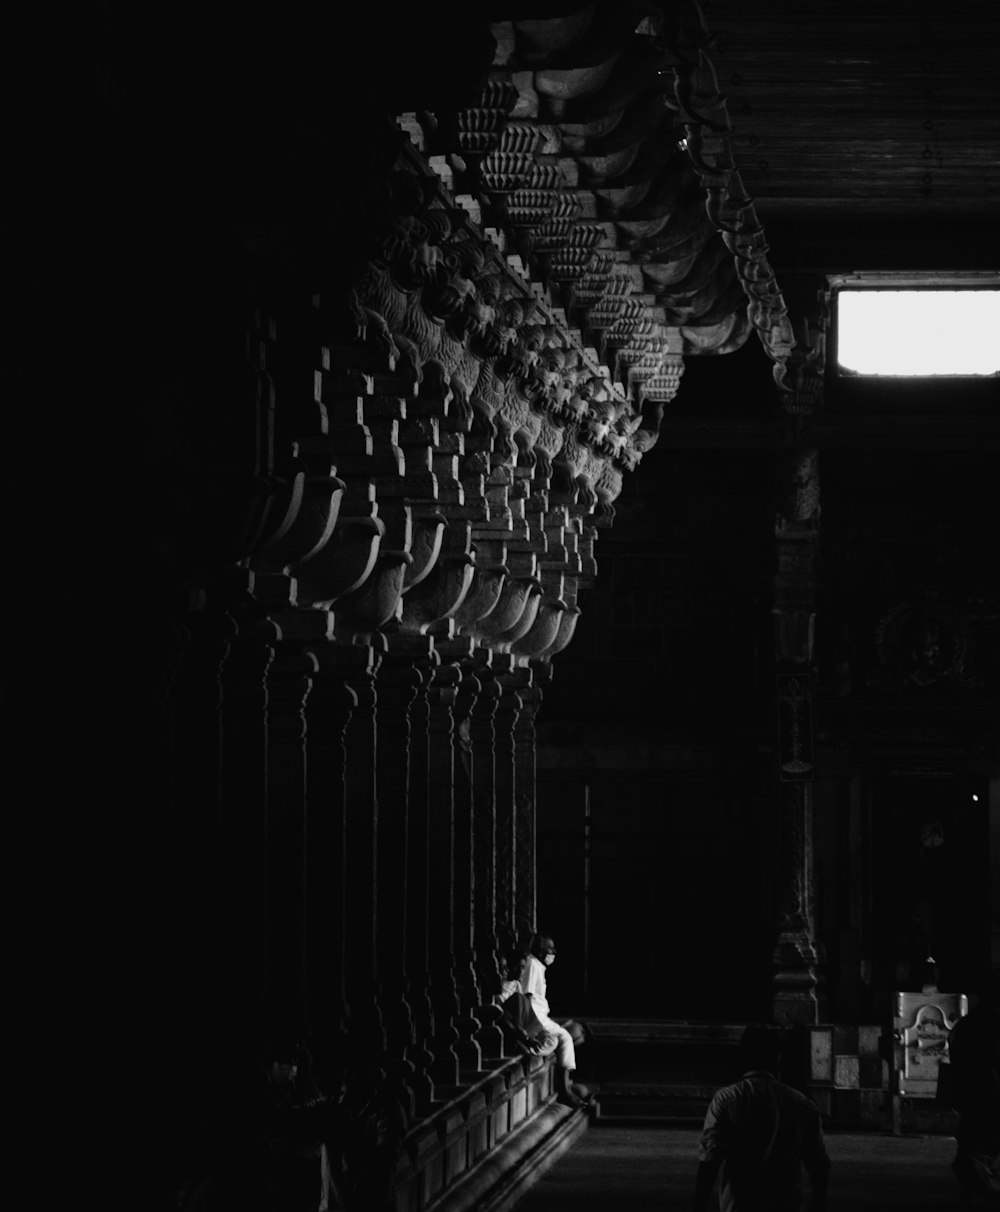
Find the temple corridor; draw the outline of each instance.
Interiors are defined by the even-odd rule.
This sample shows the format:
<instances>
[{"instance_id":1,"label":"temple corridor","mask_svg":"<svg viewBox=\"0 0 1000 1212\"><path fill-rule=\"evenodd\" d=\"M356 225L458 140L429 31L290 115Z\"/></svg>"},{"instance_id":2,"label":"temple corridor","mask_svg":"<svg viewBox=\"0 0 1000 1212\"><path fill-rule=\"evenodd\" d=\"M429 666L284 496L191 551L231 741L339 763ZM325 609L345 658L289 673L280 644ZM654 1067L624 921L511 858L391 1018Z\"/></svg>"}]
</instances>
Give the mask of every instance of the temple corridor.
<instances>
[{"instance_id":1,"label":"temple corridor","mask_svg":"<svg viewBox=\"0 0 1000 1212\"><path fill-rule=\"evenodd\" d=\"M598 1122L566 1153L515 1206L517 1212L645 1212L688 1212L691 1206L697 1160L697 1130L656 1127L603 1126ZM896 1137L878 1134L828 1133L826 1140L832 1163L827 1212L935 1212L959 1208L957 1185L949 1169L955 1146L952 1137Z\"/></svg>"},{"instance_id":2,"label":"temple corridor","mask_svg":"<svg viewBox=\"0 0 1000 1212\"><path fill-rule=\"evenodd\" d=\"M46 1101L80 1100L90 1159L125 1186L123 1206L148 1212L501 1212L549 1208L685 1207L692 1135L623 1127L644 1118L694 1126L716 1087L736 1079L739 1042L749 1024L781 1035L781 1076L817 1105L837 1156L833 1209L946 1207L956 1106L936 1096L951 1033L1000 971L1000 575L996 529L1000 426L1000 224L1000 3L919 0L451 0L410 4L105 0L83 10L94 44L66 56L84 69L79 87L53 66L49 10L10 117L32 154L10 177L26 216L9 241L5 479L11 481L0 730L19 913L39 927L12 966L38 1040L10 1037ZM845 300L915 294L934 323L923 339L898 310L867 324L872 345L950 352L974 332L982 367L885 371L840 360ZM538 1006L553 1021L545 1054L518 1033L511 985L558 954ZM579 1068L558 1031L581 1023ZM599 1086L597 1122L573 1085Z\"/></svg>"}]
</instances>

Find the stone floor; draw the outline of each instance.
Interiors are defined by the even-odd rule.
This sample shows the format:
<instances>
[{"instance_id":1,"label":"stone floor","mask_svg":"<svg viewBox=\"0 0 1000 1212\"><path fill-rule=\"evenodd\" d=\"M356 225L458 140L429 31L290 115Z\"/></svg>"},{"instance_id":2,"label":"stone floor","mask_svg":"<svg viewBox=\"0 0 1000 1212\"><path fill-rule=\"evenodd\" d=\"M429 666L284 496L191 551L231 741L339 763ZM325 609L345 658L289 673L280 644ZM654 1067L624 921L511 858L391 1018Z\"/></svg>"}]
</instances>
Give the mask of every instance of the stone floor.
<instances>
[{"instance_id":1,"label":"stone floor","mask_svg":"<svg viewBox=\"0 0 1000 1212\"><path fill-rule=\"evenodd\" d=\"M689 1212L692 1203L694 1174L697 1166L697 1131L671 1128L610 1126L595 1123L516 1206L516 1212L617 1212L656 1208L657 1212ZM956 1147L951 1137L894 1137L890 1135L829 1133L826 1143L833 1162L827 1212L920 1212L933 1209L958 1209L957 1185L949 1167ZM711 1208L718 1209L714 1195Z\"/></svg>"}]
</instances>

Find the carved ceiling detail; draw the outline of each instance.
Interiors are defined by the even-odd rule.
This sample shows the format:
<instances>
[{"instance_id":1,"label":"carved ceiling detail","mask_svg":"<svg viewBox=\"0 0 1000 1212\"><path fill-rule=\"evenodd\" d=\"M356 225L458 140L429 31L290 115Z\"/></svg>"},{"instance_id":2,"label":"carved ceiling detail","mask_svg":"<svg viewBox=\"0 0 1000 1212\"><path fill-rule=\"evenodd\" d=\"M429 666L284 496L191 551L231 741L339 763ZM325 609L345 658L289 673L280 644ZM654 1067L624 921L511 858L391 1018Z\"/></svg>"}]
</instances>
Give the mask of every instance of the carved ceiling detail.
<instances>
[{"instance_id":1,"label":"carved ceiling detail","mask_svg":"<svg viewBox=\"0 0 1000 1212\"><path fill-rule=\"evenodd\" d=\"M709 55L712 40L696 3L624 5L598 0L554 19L499 21L492 26L496 51L476 102L457 112L409 112L395 117L395 149L383 159L384 178L372 184L365 248L346 303L336 289L314 296L310 315L288 319L296 338L286 345L286 317L258 316L250 342L257 392L262 471L240 528L240 589L283 638L391 648L438 658L484 653L509 665L544 664L570 641L579 613L577 593L593 579L595 528L611 523L624 480L656 442L664 410L679 390L686 358L725 355L757 332L786 397L808 404L822 353L821 333L797 348L760 224L730 152L730 122ZM312 378L311 403L298 385Z\"/></svg>"},{"instance_id":2,"label":"carved ceiling detail","mask_svg":"<svg viewBox=\"0 0 1000 1212\"><path fill-rule=\"evenodd\" d=\"M740 347L754 331L773 363L777 385L787 397L799 392L812 369L822 361L822 346L806 334L805 355L789 361L798 344L768 256L765 235L732 153L732 122L710 56L715 41L695 0L655 5L616 4L599 0L554 18L497 20L491 27L497 45L489 78L475 104L456 115L406 114L406 127L453 187L460 205L499 233L606 366L633 400L670 401L676 392L686 356L720 355Z\"/></svg>"}]
</instances>

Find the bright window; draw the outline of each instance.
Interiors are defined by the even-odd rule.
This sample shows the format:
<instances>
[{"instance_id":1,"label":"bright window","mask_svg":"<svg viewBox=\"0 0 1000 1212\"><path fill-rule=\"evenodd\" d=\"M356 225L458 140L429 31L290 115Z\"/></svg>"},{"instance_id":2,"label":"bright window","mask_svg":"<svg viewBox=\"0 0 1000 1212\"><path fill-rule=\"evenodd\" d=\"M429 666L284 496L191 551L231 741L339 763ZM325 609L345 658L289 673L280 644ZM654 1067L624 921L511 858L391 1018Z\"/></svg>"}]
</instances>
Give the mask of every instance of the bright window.
<instances>
[{"instance_id":1,"label":"bright window","mask_svg":"<svg viewBox=\"0 0 1000 1212\"><path fill-rule=\"evenodd\" d=\"M957 282L939 285L933 281L917 286L890 280L880 283L880 275L872 274L855 284L836 283L836 321L837 361L843 374L901 376L988 376L1000 374L1000 288L986 289L977 285L959 289Z\"/></svg>"}]
</instances>

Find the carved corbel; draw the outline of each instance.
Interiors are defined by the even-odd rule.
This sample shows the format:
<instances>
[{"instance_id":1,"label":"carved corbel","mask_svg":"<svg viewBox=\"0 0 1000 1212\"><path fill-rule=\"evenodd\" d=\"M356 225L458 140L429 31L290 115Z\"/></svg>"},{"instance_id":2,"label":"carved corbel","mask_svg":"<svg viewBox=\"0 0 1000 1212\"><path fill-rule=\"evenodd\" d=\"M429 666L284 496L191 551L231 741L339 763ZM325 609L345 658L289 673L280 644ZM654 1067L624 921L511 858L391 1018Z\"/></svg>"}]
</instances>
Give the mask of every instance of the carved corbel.
<instances>
[{"instance_id":1,"label":"carved corbel","mask_svg":"<svg viewBox=\"0 0 1000 1212\"><path fill-rule=\"evenodd\" d=\"M414 562L407 568L404 580L404 591L408 591L425 579L434 567L441 551L444 531L447 521L443 514L435 512L417 516L413 522L411 543L409 549Z\"/></svg>"},{"instance_id":2,"label":"carved corbel","mask_svg":"<svg viewBox=\"0 0 1000 1212\"><path fill-rule=\"evenodd\" d=\"M791 334L791 325L788 323L790 342L785 358L785 372L778 383L782 393L781 403L785 411L795 414L809 414L822 404L825 364L825 334L822 321L812 326L807 318L803 318L800 327L801 339L797 345Z\"/></svg>"},{"instance_id":3,"label":"carved corbel","mask_svg":"<svg viewBox=\"0 0 1000 1212\"><path fill-rule=\"evenodd\" d=\"M499 603L510 570L504 565L485 565L477 563L474 568L472 583L463 601L455 614L456 622L462 630L474 630L476 624L491 614Z\"/></svg>"},{"instance_id":4,"label":"carved corbel","mask_svg":"<svg viewBox=\"0 0 1000 1212\"><path fill-rule=\"evenodd\" d=\"M540 658L547 653L559 635L563 615L568 608L567 603L558 598L544 597L540 600L534 621L526 633L519 639L511 644L510 650L513 655L523 661Z\"/></svg>"},{"instance_id":5,"label":"carved corbel","mask_svg":"<svg viewBox=\"0 0 1000 1212\"><path fill-rule=\"evenodd\" d=\"M575 477L576 497L575 503L572 507L574 513L589 514L593 513L599 503L600 499L589 477L585 474L580 474Z\"/></svg>"},{"instance_id":6,"label":"carved corbel","mask_svg":"<svg viewBox=\"0 0 1000 1212\"><path fill-rule=\"evenodd\" d=\"M454 616L464 601L472 584L475 571L475 558L468 554L458 554L453 556L443 556L438 559L431 574L414 588L405 590L402 601L401 623L404 630L425 633L431 625Z\"/></svg>"},{"instance_id":7,"label":"carved corbel","mask_svg":"<svg viewBox=\"0 0 1000 1212\"><path fill-rule=\"evenodd\" d=\"M210 553L211 562L220 565L234 564L247 559L257 549L267 533L267 524L272 512L272 500L277 489L269 476L236 476L226 479L221 488L219 527L215 533L206 533L203 528L197 535L197 540L202 549Z\"/></svg>"},{"instance_id":8,"label":"carved corbel","mask_svg":"<svg viewBox=\"0 0 1000 1212\"><path fill-rule=\"evenodd\" d=\"M553 656L564 650L572 641L581 612L580 608L574 605L570 605L559 615L559 627L555 637L546 649L538 655L540 660L547 661Z\"/></svg>"},{"instance_id":9,"label":"carved corbel","mask_svg":"<svg viewBox=\"0 0 1000 1212\"><path fill-rule=\"evenodd\" d=\"M513 473L513 465L517 459L518 449L513 434L511 425L504 416L498 414L494 417L495 429L495 436L492 443L490 453L490 463L494 471L505 469Z\"/></svg>"},{"instance_id":10,"label":"carved corbel","mask_svg":"<svg viewBox=\"0 0 1000 1212\"><path fill-rule=\"evenodd\" d=\"M756 221L752 224L743 225L735 232L722 232L722 239L728 249L737 259L764 259L770 247L766 241L763 227L755 216Z\"/></svg>"},{"instance_id":11,"label":"carved corbel","mask_svg":"<svg viewBox=\"0 0 1000 1212\"><path fill-rule=\"evenodd\" d=\"M256 550L279 544L292 529L303 501L306 477L304 469L296 468L287 478L270 480L260 526L256 539Z\"/></svg>"},{"instance_id":12,"label":"carved corbel","mask_svg":"<svg viewBox=\"0 0 1000 1212\"><path fill-rule=\"evenodd\" d=\"M551 482L553 455L561 449L562 441L561 437L547 433L544 425L533 447L534 467L534 473L531 481L532 493L538 494L547 492ZM541 445L540 441L544 441L545 445Z\"/></svg>"},{"instance_id":13,"label":"carved corbel","mask_svg":"<svg viewBox=\"0 0 1000 1212\"><path fill-rule=\"evenodd\" d=\"M494 565L476 569L475 583L467 601L458 613L457 620L460 630L480 638L497 635L511 627L518 621L527 604L527 586L520 578L510 577L504 565Z\"/></svg>"},{"instance_id":14,"label":"carved corbel","mask_svg":"<svg viewBox=\"0 0 1000 1212\"><path fill-rule=\"evenodd\" d=\"M299 605L327 609L340 599L360 588L374 569L385 527L380 519L362 516L342 519L331 540L314 556L296 568L297 600Z\"/></svg>"},{"instance_id":15,"label":"carved corbel","mask_svg":"<svg viewBox=\"0 0 1000 1212\"><path fill-rule=\"evenodd\" d=\"M402 594L405 572L412 563L412 556L403 550L381 551L371 574L359 588L339 601L335 610L335 637L353 642L359 636L369 635L387 623L396 615Z\"/></svg>"},{"instance_id":16,"label":"carved corbel","mask_svg":"<svg viewBox=\"0 0 1000 1212\"><path fill-rule=\"evenodd\" d=\"M502 649L522 638L531 627L537 614L541 597L541 585L535 577L508 578L500 602L494 610L474 627L474 634L491 645L497 645Z\"/></svg>"},{"instance_id":17,"label":"carved corbel","mask_svg":"<svg viewBox=\"0 0 1000 1212\"><path fill-rule=\"evenodd\" d=\"M270 573L283 573L312 558L326 545L334 530L346 484L336 476L305 476L301 500L288 525L280 527L277 535L262 543L250 559L250 567L259 572Z\"/></svg>"},{"instance_id":18,"label":"carved corbel","mask_svg":"<svg viewBox=\"0 0 1000 1212\"><path fill-rule=\"evenodd\" d=\"M536 583L529 587L529 594L523 613L514 626L497 636L494 641L502 651L509 651L511 645L520 640L530 631L536 621L542 598L542 588L536 577L526 578ZM535 557L531 555L529 566L533 570L536 566Z\"/></svg>"}]
</instances>

